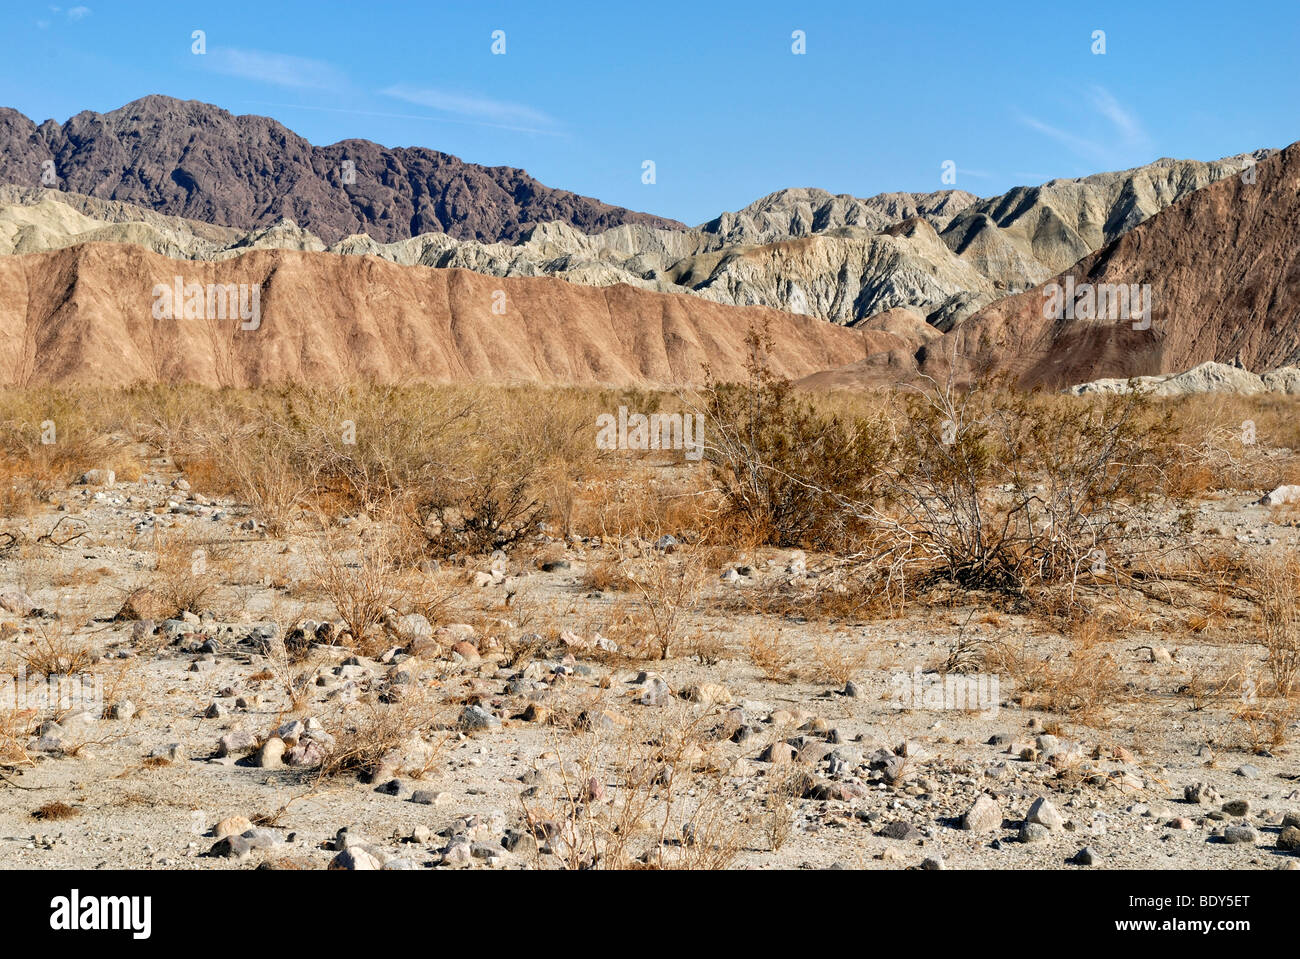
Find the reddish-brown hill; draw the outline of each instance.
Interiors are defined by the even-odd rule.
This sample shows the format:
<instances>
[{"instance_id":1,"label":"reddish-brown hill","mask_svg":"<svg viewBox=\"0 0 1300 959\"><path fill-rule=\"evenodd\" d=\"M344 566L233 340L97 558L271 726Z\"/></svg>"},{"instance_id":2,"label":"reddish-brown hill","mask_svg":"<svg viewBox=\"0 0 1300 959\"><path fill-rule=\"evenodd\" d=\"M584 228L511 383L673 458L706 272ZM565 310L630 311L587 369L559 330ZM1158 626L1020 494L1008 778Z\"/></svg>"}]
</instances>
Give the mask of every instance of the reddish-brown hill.
<instances>
[{"instance_id":1,"label":"reddish-brown hill","mask_svg":"<svg viewBox=\"0 0 1300 959\"><path fill-rule=\"evenodd\" d=\"M1300 144L1295 144L1254 167L1254 183L1233 176L1196 191L1084 259L1052 281L1063 286L1069 276L1078 284L1151 284L1151 329L1138 330L1130 319L1058 320L1045 318L1044 286L988 305L926 351L921 367L930 373L943 369L954 350L966 370L985 368L1009 370L1027 385L1061 386L1098 378L1178 372L1210 360L1230 362L1238 358L1247 369L1261 371L1292 363L1300 357Z\"/></svg>"},{"instance_id":2,"label":"reddish-brown hill","mask_svg":"<svg viewBox=\"0 0 1300 959\"><path fill-rule=\"evenodd\" d=\"M772 365L779 374L796 377L854 362L869 352L863 332L764 308L727 306L698 298L654 293L626 286L587 287L552 278L497 278L460 270L397 265L378 258L278 250L256 251L222 262L177 261L128 244L91 243L56 251L0 259L0 381L10 384L81 383L112 385L158 381L240 386L289 382L326 383L346 380L665 385L701 383L706 365L722 380L743 377L748 330L767 323L775 345ZM154 319L154 284L170 285L178 275L187 283L259 285L260 327L245 331L240 320ZM501 297L504 292L505 315L493 312Z\"/></svg>"}]
</instances>

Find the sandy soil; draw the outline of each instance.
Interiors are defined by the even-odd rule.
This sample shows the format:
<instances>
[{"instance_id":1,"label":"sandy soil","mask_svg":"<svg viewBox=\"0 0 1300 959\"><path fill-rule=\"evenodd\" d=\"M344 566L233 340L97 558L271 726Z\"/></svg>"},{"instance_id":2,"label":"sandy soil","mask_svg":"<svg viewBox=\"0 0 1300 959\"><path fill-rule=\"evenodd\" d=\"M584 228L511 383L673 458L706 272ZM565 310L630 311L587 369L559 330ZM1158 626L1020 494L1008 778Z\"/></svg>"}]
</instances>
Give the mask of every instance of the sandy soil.
<instances>
[{"instance_id":1,"label":"sandy soil","mask_svg":"<svg viewBox=\"0 0 1300 959\"><path fill-rule=\"evenodd\" d=\"M554 541L512 554L498 582L472 583L487 564L437 574L459 588L443 622L472 625L480 659L458 657L436 638L415 658L400 635L378 660L319 644L287 668L259 624L333 616L328 603L302 589L317 542L306 533L281 542L248 528L243 508L176 489L166 461L156 461L140 482L74 489L6 528L24 531L27 543L0 556L0 585L23 588L38 610L0 613L0 634L10 673L41 640L85 618L72 637L97 651L104 712L45 711L25 717L35 726L57 715L49 736L22 736L32 760L9 768L0 782L0 867L250 868L261 863L323 869L348 845L394 868L550 868L565 861L563 836L512 845L533 809L535 823L576 807L608 823L630 802L628 761L692 728L667 829L643 822L637 856L699 865L706 850L724 850L731 867L962 868L1074 868L1076 853L1089 846L1095 868L1298 868L1297 852L1277 847L1285 814L1300 807L1294 718L1278 720L1274 737L1247 721L1264 654L1245 620L1228 615L1193 633L1186 622L1203 610L1162 604L1135 611L1122 632L1103 631L1092 652L1114 662L1118 685L1094 712L1040 710L1019 676L1000 673L994 709L897 708L898 677L942 667L955 644L972 640L1026 650L1027 661L1064 667L1074 655L1064 638L1027 617L958 600L914 606L895 619L812 621L751 611L760 596L809 585L791 553L763 552L748 575L728 582L717 568L685 631L692 641L667 661L638 661L582 644L616 632L636 593L591 590L583 575L612 555L610 545ZM374 783L351 771L324 777L316 766L258 765L256 744L296 719L339 742L386 700L404 703L423 718L419 757L392 755ZM113 618L130 589L150 580L158 538L183 533L207 544L210 613L150 628ZM1203 504L1194 518L1201 542L1293 549L1296 529L1236 492ZM795 677L772 679L753 663L754 637L778 637ZM520 633L569 631L578 646L556 641L534 661L505 662ZM248 818L254 847L227 859L213 827L232 817ZM999 803L987 830L963 828L963 817L982 794ZM1022 823L1040 796L1050 801L1042 837L1021 842ZM282 677L300 673L322 677L294 711ZM466 702L477 703L500 724L480 731L462 729ZM60 532L82 534L63 546L31 542L61 519ZM219 757L219 739L243 731L256 743ZM640 703L656 676L671 690L660 706ZM802 796L785 803L772 783L788 783L794 770ZM66 819L37 819L33 813L58 802L73 808ZM586 713L596 732L553 721ZM764 761L785 742L793 742L791 762ZM1211 787L1198 803L1185 795L1198 782ZM135 708L131 718L112 718L125 700ZM566 801L564 779L587 795ZM541 571L537 556L569 564ZM788 838L771 849L788 815Z\"/></svg>"}]
</instances>

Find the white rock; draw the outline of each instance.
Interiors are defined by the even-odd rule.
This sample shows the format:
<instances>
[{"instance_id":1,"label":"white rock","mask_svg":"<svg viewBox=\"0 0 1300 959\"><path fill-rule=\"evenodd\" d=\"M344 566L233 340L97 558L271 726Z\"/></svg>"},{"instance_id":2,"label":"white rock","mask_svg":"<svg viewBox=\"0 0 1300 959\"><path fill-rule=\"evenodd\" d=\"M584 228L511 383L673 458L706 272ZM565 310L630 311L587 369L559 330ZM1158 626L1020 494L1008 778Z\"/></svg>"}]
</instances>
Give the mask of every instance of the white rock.
<instances>
[{"instance_id":1,"label":"white rock","mask_svg":"<svg viewBox=\"0 0 1300 959\"><path fill-rule=\"evenodd\" d=\"M1266 495L1259 501L1259 505L1267 506L1300 503L1300 485L1282 485Z\"/></svg>"},{"instance_id":2,"label":"white rock","mask_svg":"<svg viewBox=\"0 0 1300 959\"><path fill-rule=\"evenodd\" d=\"M103 486L110 487L114 485L116 479L114 470L109 469L92 469L82 474L79 482L83 485Z\"/></svg>"}]
</instances>

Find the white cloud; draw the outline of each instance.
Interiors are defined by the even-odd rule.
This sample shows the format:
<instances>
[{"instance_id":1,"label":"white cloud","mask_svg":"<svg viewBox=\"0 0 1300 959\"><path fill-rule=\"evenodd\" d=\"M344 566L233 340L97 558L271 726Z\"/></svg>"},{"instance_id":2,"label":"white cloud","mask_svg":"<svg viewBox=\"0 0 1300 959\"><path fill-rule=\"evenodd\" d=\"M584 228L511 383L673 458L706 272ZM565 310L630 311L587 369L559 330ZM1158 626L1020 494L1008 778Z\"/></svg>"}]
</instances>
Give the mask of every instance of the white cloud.
<instances>
[{"instance_id":1,"label":"white cloud","mask_svg":"<svg viewBox=\"0 0 1300 959\"><path fill-rule=\"evenodd\" d=\"M1149 138L1137 117L1130 111L1124 108L1107 89L1100 86L1093 86L1090 95L1094 109L1112 123L1128 144L1137 145L1149 145Z\"/></svg>"},{"instance_id":2,"label":"white cloud","mask_svg":"<svg viewBox=\"0 0 1300 959\"><path fill-rule=\"evenodd\" d=\"M225 74L291 88L338 90L346 85L346 78L332 65L323 61L286 54L246 49L220 48L212 51L203 59L213 70Z\"/></svg>"},{"instance_id":3,"label":"white cloud","mask_svg":"<svg viewBox=\"0 0 1300 959\"><path fill-rule=\"evenodd\" d=\"M1020 114L1017 119L1024 125L1055 140L1075 153L1099 159L1105 150L1089 138L1077 135L1043 122L1032 116Z\"/></svg>"},{"instance_id":4,"label":"white cloud","mask_svg":"<svg viewBox=\"0 0 1300 959\"><path fill-rule=\"evenodd\" d=\"M384 95L438 111L489 125L540 132L555 125L554 119L542 112L522 104L430 88L413 88L398 84L380 91Z\"/></svg>"},{"instance_id":5,"label":"white cloud","mask_svg":"<svg viewBox=\"0 0 1300 959\"><path fill-rule=\"evenodd\" d=\"M83 6L76 6L67 11L68 18L75 21L79 21L91 15L92 11L89 7Z\"/></svg>"},{"instance_id":6,"label":"white cloud","mask_svg":"<svg viewBox=\"0 0 1300 959\"><path fill-rule=\"evenodd\" d=\"M1146 163L1151 147L1151 140L1140 120L1131 110L1125 107L1106 88L1094 84L1083 98L1091 110L1091 126L1086 132L1075 132L1044 122L1033 116L1017 112L1016 117L1021 124L1058 142L1080 159L1117 166L1139 160Z\"/></svg>"}]
</instances>

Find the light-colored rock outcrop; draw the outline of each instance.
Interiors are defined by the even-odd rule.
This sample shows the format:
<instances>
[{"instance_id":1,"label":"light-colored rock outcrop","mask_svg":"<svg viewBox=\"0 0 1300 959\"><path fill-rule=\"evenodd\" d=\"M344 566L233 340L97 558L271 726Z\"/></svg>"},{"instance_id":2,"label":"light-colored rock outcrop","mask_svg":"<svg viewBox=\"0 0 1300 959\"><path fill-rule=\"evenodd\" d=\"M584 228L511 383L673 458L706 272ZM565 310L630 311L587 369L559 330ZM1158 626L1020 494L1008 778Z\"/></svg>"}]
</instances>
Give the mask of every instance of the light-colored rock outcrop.
<instances>
[{"instance_id":1,"label":"light-colored rock outcrop","mask_svg":"<svg viewBox=\"0 0 1300 959\"><path fill-rule=\"evenodd\" d=\"M1027 289L1062 271L1184 197L1218 180L1241 173L1247 157L1258 161L1277 151L1261 150L1254 153L1208 162L1164 158L1135 169L1097 174L1082 178L1053 180L1039 186L1018 187L998 197L976 201L957 213L941 233L945 242L1002 290L1014 293Z\"/></svg>"},{"instance_id":2,"label":"light-colored rock outcrop","mask_svg":"<svg viewBox=\"0 0 1300 959\"><path fill-rule=\"evenodd\" d=\"M1075 395L1126 393L1133 389L1157 396L1179 396L1218 392L1248 395L1271 391L1263 378L1249 371L1221 363L1208 361L1182 373L1141 376L1130 379L1106 378L1068 387L1065 392Z\"/></svg>"}]
</instances>

